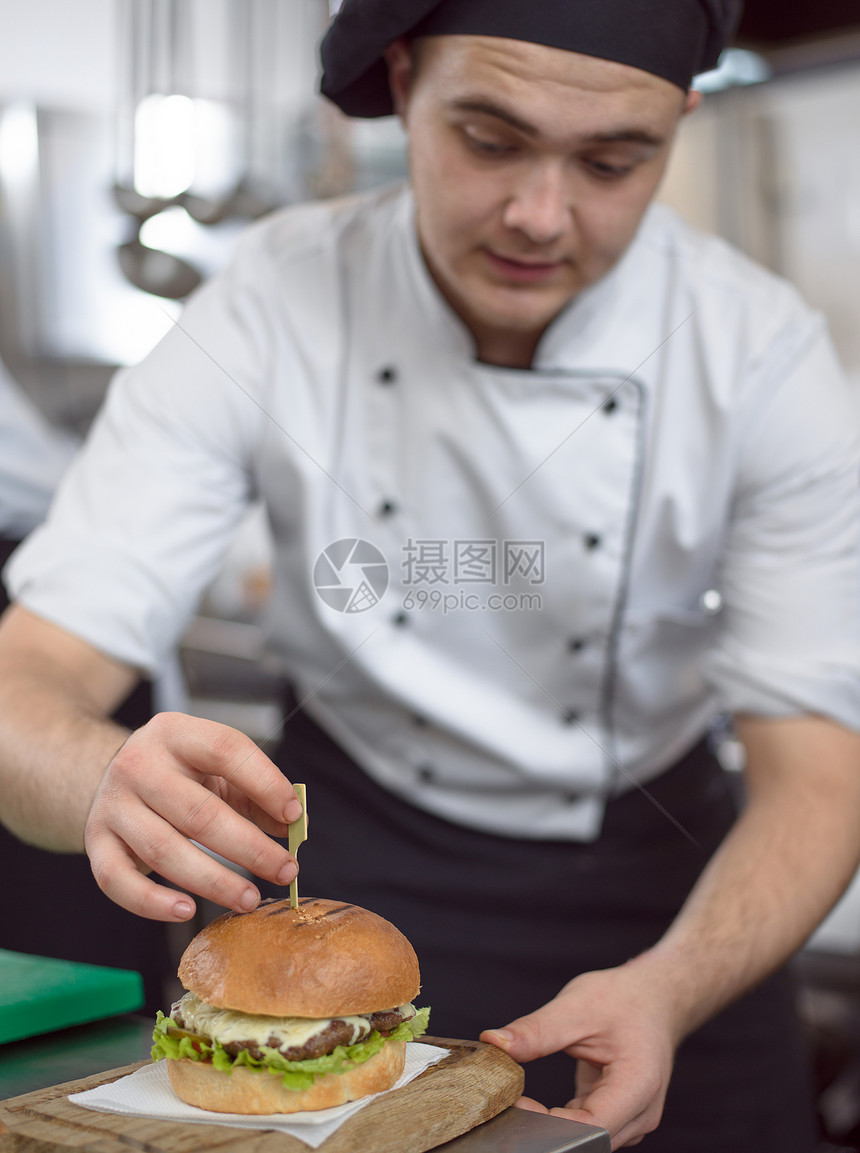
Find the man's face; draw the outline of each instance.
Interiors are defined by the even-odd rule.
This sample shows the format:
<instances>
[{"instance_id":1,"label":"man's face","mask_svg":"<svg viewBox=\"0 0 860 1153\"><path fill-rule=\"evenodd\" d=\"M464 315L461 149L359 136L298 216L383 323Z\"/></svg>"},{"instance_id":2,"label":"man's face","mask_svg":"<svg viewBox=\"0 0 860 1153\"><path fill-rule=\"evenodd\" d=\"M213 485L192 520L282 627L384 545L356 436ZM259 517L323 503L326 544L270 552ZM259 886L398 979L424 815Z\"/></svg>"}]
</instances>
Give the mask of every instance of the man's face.
<instances>
[{"instance_id":1,"label":"man's face","mask_svg":"<svg viewBox=\"0 0 860 1153\"><path fill-rule=\"evenodd\" d=\"M625 251L663 174L673 133L682 112L695 102L667 81L626 65L520 41L477 36L444 36L393 45L388 54L392 91L409 135L410 170L416 199L418 232L424 258L439 289L476 338L479 357L494 363L528 365L543 330L570 300L604 275Z\"/></svg>"}]
</instances>

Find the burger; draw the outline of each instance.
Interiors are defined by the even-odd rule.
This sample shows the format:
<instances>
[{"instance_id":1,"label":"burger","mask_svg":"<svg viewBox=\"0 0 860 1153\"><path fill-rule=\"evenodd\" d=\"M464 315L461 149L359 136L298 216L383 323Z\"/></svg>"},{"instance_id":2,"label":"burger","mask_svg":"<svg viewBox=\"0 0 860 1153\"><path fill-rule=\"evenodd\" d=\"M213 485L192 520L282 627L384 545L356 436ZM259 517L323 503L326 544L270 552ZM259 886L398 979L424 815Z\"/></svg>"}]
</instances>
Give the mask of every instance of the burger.
<instances>
[{"instance_id":1,"label":"burger","mask_svg":"<svg viewBox=\"0 0 860 1153\"><path fill-rule=\"evenodd\" d=\"M355 905L317 898L303 898L294 909L286 899L264 901L250 913L221 915L194 937L181 958L178 975L187 992L172 1006L170 1017L158 1012L152 1055L154 1060L165 1059L172 1088L183 1101L208 1110L249 1114L289 1113L340 1105L392 1087L403 1072L407 1042L425 1032L430 1009L416 1011L413 1002L420 988L419 964L410 942L388 920Z\"/></svg>"}]
</instances>

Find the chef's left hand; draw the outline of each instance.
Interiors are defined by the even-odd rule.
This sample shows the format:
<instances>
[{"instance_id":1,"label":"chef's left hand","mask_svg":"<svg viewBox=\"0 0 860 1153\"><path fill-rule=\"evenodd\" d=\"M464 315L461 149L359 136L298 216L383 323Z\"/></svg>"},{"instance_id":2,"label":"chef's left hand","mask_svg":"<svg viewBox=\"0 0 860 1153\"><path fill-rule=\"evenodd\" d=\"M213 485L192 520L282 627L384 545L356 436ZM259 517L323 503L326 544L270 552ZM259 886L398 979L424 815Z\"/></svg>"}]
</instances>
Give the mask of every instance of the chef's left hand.
<instances>
[{"instance_id":1,"label":"chef's left hand","mask_svg":"<svg viewBox=\"0 0 860 1153\"><path fill-rule=\"evenodd\" d=\"M549 1108L525 1096L516 1103L519 1107L560 1116L609 1130L613 1150L637 1143L659 1123L672 1069L674 1053L679 1038L673 1016L671 994L641 958L617 968L586 973L570 981L550 1003L502 1028L483 1031L481 1040L497 1045L520 1063L561 1051L576 1059L575 1093L563 1107Z\"/></svg>"}]
</instances>

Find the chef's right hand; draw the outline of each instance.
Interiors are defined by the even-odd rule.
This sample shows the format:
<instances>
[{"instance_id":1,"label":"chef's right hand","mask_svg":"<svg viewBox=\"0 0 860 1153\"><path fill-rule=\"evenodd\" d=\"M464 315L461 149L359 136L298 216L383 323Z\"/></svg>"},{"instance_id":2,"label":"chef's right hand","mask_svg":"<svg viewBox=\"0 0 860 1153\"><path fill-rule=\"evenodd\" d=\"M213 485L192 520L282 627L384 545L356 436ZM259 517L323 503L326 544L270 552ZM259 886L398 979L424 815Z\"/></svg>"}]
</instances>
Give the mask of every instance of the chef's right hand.
<instances>
[{"instance_id":1,"label":"chef's right hand","mask_svg":"<svg viewBox=\"0 0 860 1153\"><path fill-rule=\"evenodd\" d=\"M186 921L196 912L193 898L149 879L151 870L181 888L236 911L248 911L260 901L258 887L199 848L193 841L256 875L285 886L297 875L296 859L271 837L287 837L289 824L301 815L301 805L291 784L250 738L228 726L178 713L162 713L132 734L115 755L98 786L86 823L85 844L96 881L108 897L121 906L146 918L176 922Z\"/></svg>"}]
</instances>

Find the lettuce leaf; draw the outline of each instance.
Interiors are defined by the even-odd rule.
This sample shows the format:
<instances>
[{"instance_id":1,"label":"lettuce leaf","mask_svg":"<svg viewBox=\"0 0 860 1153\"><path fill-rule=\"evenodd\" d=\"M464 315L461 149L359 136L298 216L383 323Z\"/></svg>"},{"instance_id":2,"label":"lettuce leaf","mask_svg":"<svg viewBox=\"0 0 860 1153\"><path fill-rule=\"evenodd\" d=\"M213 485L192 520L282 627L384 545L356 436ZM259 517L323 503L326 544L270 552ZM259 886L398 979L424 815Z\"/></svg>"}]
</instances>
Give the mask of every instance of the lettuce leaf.
<instances>
[{"instance_id":1,"label":"lettuce leaf","mask_svg":"<svg viewBox=\"0 0 860 1153\"><path fill-rule=\"evenodd\" d=\"M300 1091L310 1088L318 1078L328 1073L340 1073L369 1059L381 1051L386 1041L410 1041L424 1034L428 1028L429 1008L423 1008L411 1019L402 1023L386 1039L375 1030L367 1037L352 1045L336 1047L331 1053L320 1057L297 1061L288 1060L276 1049L261 1047L262 1059L251 1057L247 1050L241 1050L236 1057L231 1056L217 1040L191 1035L180 1029L171 1018L158 1011L151 1052L153 1061L166 1058L209 1061L219 1070L229 1074L234 1067L241 1066L280 1075L285 1088ZM175 1030L179 1035L168 1033L169 1028Z\"/></svg>"}]
</instances>

